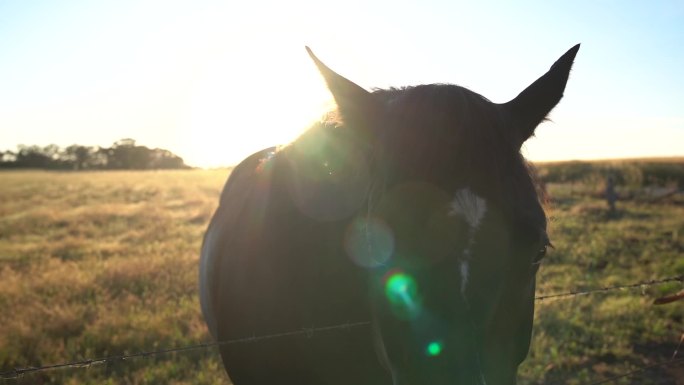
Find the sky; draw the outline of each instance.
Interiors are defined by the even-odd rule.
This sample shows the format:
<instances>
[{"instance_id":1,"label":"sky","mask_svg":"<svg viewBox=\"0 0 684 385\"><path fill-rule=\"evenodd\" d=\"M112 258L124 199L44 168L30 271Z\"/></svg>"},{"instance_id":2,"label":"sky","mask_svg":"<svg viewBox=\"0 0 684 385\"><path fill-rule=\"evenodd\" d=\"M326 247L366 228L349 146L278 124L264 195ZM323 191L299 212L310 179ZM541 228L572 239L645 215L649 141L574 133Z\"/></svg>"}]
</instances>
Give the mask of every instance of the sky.
<instances>
[{"instance_id":1,"label":"sky","mask_svg":"<svg viewBox=\"0 0 684 385\"><path fill-rule=\"evenodd\" d=\"M563 100L522 151L532 161L663 156L684 156L684 1L579 0L575 1L465 1L451 0L241 1L68 1L0 0L0 150L15 149L18 144L109 146L121 138L133 138L141 145L168 149L183 157L189 165L208 167L231 165L259 149L294 140L306 127L334 105L322 79L303 48L307 45L331 68L365 88L444 83L463 85L495 102L507 102L547 70L555 60L576 43L582 43Z\"/></svg>"}]
</instances>

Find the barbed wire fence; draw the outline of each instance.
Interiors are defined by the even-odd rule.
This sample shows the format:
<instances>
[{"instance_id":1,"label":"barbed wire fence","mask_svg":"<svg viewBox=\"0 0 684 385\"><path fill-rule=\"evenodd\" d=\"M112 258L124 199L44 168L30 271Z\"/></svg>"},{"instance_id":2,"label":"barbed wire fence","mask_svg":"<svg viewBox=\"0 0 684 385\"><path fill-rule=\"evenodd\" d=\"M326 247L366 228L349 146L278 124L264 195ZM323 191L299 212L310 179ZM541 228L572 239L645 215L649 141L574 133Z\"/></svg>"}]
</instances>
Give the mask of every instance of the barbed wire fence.
<instances>
[{"instance_id":1,"label":"barbed wire fence","mask_svg":"<svg viewBox=\"0 0 684 385\"><path fill-rule=\"evenodd\" d=\"M609 286L592 289L578 290L562 293L536 296L534 300L541 301L548 299L555 299L567 297L573 297L612 291L629 289L642 288L673 282L684 282L684 275L675 276L629 284Z\"/></svg>"},{"instance_id":2,"label":"barbed wire fence","mask_svg":"<svg viewBox=\"0 0 684 385\"><path fill-rule=\"evenodd\" d=\"M155 357L172 353L181 353L219 347L225 345L252 343L267 340L287 337L302 336L312 338L315 334L341 330L349 330L357 328L370 326L370 321L362 321L328 326L305 328L297 330L258 336L251 336L216 342L207 342L172 348L139 352L130 354L115 355L97 358L71 361L48 365L17 368L0 373L0 380L8 380L20 378L26 375L53 370L83 368L89 368L93 366L120 362L135 359ZM674 282L684 283L684 275L669 277L628 284L609 286L591 289L574 290L567 292L549 294L536 296L534 301L556 300L588 295L614 292L640 288L644 289L648 287ZM627 378L657 368L669 366L684 365L684 358L677 358L678 353L684 339L684 333L671 359L640 367L587 385L597 385L611 383L623 378Z\"/></svg>"}]
</instances>

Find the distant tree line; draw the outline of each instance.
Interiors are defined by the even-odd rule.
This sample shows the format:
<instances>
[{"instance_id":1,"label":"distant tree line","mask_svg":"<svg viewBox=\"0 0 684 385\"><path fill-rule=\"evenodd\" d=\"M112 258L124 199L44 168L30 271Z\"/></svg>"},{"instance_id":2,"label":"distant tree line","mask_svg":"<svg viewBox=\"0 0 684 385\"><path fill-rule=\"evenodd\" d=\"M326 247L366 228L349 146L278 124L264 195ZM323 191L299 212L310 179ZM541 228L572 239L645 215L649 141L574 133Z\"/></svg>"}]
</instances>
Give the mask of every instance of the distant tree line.
<instances>
[{"instance_id":1,"label":"distant tree line","mask_svg":"<svg viewBox=\"0 0 684 385\"><path fill-rule=\"evenodd\" d=\"M684 189L684 161L674 158L670 161L647 161L629 160L612 162L608 161L576 161L536 164L535 167L541 180L547 183L585 183L597 185L611 177L617 185L626 186L635 188L655 185L668 186L676 186L680 189Z\"/></svg>"},{"instance_id":2,"label":"distant tree line","mask_svg":"<svg viewBox=\"0 0 684 385\"><path fill-rule=\"evenodd\" d=\"M17 146L17 151L0 151L0 168L32 168L66 170L112 170L133 169L137 170L148 169L174 169L189 168L180 157L167 150L157 148L153 149L136 144L135 140L127 138L114 142L111 147L85 146L76 144L63 148L53 144L42 147L34 145L30 146L22 145Z\"/></svg>"}]
</instances>

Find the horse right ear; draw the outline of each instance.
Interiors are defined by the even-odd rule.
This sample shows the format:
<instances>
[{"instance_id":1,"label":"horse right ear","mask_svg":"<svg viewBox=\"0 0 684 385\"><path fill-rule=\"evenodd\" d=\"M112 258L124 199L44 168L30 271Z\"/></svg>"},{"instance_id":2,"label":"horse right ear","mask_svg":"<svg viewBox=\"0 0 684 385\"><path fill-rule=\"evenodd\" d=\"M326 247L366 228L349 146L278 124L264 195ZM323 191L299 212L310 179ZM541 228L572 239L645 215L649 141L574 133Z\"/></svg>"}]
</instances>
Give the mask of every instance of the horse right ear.
<instances>
[{"instance_id":1,"label":"horse right ear","mask_svg":"<svg viewBox=\"0 0 684 385\"><path fill-rule=\"evenodd\" d=\"M367 126L372 125L373 118L376 116L380 106L378 101L373 97L371 93L335 72L317 58L310 48L306 47L308 53L316 65L323 77L337 104L339 114L341 115L342 121L351 126Z\"/></svg>"},{"instance_id":2,"label":"horse right ear","mask_svg":"<svg viewBox=\"0 0 684 385\"><path fill-rule=\"evenodd\" d=\"M562 98L573 62L581 45L577 44L569 50L555 62L549 71L529 86L515 98L507 103L503 104L509 111L515 123L515 144L518 148L533 134L535 129L547 116Z\"/></svg>"}]
</instances>

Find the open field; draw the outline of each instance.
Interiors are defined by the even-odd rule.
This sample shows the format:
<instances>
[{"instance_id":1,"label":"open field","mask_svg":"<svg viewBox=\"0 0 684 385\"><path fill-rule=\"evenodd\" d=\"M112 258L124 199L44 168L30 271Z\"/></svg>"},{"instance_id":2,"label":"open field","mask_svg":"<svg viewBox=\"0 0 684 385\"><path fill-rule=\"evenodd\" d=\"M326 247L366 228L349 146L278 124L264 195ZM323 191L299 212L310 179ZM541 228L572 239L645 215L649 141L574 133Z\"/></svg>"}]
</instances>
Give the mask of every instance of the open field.
<instances>
[{"instance_id":1,"label":"open field","mask_svg":"<svg viewBox=\"0 0 684 385\"><path fill-rule=\"evenodd\" d=\"M210 339L200 315L197 287L198 253L203 232L215 207L228 171L189 170L153 172L52 172L32 171L0 172L0 373L11 369L196 344ZM548 180L550 233L554 245L539 273L537 295L639 282L684 274L684 199L680 193L654 200L649 198L649 182L671 189L682 188L677 176L684 172L684 162L671 161L658 169L675 171L662 179L649 179L649 168L634 160L627 166L611 164L610 173L635 176L618 180L618 192L629 199L618 202L618 213L609 216L600 197L602 165L580 167L586 174L565 180ZM646 365L671 359L684 330L684 301L658 306L651 305L654 298L683 289L679 281L667 284L538 302L531 352L520 373L520 384L587 384ZM105 363L87 368L71 368L27 374L19 378L0 380L4 384L228 384L215 348ZM659 367L613 383L684 385L684 364ZM541 164L538 173L545 179L555 171ZM677 357L684 357L684 346Z\"/></svg>"}]
</instances>

